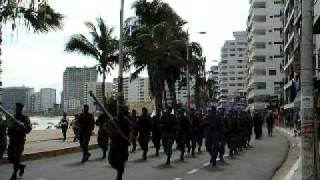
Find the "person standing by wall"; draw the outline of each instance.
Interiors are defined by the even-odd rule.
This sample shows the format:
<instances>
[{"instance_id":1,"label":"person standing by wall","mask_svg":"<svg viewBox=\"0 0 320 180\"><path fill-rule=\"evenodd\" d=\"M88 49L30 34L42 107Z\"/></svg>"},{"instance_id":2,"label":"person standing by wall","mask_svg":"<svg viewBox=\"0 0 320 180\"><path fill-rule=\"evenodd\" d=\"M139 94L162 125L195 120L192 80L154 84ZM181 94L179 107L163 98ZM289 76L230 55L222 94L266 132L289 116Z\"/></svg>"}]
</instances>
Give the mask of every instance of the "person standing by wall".
<instances>
[{"instance_id":1,"label":"person standing by wall","mask_svg":"<svg viewBox=\"0 0 320 180\"><path fill-rule=\"evenodd\" d=\"M63 137L63 141L66 141L67 136L66 138L66 136L68 128L69 122L68 117L67 119L67 115L64 111L63 116L60 122L60 126L62 131Z\"/></svg>"}]
</instances>

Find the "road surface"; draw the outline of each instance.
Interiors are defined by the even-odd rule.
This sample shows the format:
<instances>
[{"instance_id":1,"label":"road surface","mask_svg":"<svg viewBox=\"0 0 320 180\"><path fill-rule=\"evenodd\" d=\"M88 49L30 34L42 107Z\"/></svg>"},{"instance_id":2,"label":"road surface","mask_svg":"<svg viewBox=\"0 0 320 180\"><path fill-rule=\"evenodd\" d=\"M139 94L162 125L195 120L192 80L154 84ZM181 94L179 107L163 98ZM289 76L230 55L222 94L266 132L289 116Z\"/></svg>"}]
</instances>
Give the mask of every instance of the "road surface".
<instances>
[{"instance_id":1,"label":"road surface","mask_svg":"<svg viewBox=\"0 0 320 180\"><path fill-rule=\"evenodd\" d=\"M288 147L288 142L286 138L275 131L274 137L265 137L261 140L255 140L252 142L253 148L242 153L234 159L227 157L225 163L218 163L218 167L211 167L209 164L209 157L206 152L199 154L194 158L187 156L184 162L179 161L179 152L175 151L173 157L173 163L169 167L164 165L166 158L162 152L159 158L152 156L154 149L150 149L148 161L141 161L141 151L131 154L125 170L124 180L210 180L214 179L227 180L268 180L274 174L276 170L281 164L287 153ZM81 154L79 153L26 162L27 166L25 176L21 179L28 180L110 180L115 179L115 172L106 161L100 159L101 152L98 150L94 150L90 161L84 164L79 163L81 159ZM10 165L2 165L0 168L0 179L3 180L9 179L12 170Z\"/></svg>"}]
</instances>

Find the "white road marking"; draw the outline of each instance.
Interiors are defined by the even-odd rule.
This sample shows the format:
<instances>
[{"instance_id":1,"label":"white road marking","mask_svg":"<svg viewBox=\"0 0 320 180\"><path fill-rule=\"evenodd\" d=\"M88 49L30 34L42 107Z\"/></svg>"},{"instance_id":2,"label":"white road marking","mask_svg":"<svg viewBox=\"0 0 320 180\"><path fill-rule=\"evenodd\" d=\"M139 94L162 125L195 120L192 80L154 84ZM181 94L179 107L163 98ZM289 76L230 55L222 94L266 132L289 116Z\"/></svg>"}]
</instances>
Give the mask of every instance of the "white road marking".
<instances>
[{"instance_id":1,"label":"white road marking","mask_svg":"<svg viewBox=\"0 0 320 180\"><path fill-rule=\"evenodd\" d=\"M210 165L209 161L208 163L206 163L202 166L205 167L206 167Z\"/></svg>"},{"instance_id":2,"label":"white road marking","mask_svg":"<svg viewBox=\"0 0 320 180\"><path fill-rule=\"evenodd\" d=\"M199 169L194 169L190 171L186 174L193 174L199 171Z\"/></svg>"},{"instance_id":3,"label":"white road marking","mask_svg":"<svg viewBox=\"0 0 320 180\"><path fill-rule=\"evenodd\" d=\"M182 180L182 178L174 178L176 179L172 179L175 180Z\"/></svg>"},{"instance_id":4,"label":"white road marking","mask_svg":"<svg viewBox=\"0 0 320 180\"><path fill-rule=\"evenodd\" d=\"M298 168L300 163L301 163L301 156L291 168L290 170L284 179L284 180L288 180L292 179L293 176L295 172Z\"/></svg>"}]
</instances>

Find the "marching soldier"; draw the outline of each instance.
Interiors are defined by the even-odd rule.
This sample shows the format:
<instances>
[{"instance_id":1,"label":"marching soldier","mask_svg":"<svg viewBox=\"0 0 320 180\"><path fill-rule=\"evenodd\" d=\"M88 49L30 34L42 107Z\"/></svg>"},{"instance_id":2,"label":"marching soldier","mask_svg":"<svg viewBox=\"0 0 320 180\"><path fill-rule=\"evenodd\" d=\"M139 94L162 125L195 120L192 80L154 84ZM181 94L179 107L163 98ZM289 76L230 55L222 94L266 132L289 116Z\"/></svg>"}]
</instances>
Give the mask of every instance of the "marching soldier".
<instances>
[{"instance_id":1,"label":"marching soldier","mask_svg":"<svg viewBox=\"0 0 320 180\"><path fill-rule=\"evenodd\" d=\"M7 148L7 121L5 120L1 117L0 118L0 161L2 158L4 153Z\"/></svg>"},{"instance_id":2,"label":"marching soldier","mask_svg":"<svg viewBox=\"0 0 320 180\"><path fill-rule=\"evenodd\" d=\"M228 138L229 138L228 142L229 150L229 154L231 158L233 157L235 153L238 154L237 148L237 144L239 127L237 116L235 112L233 111L231 111L231 117L228 118Z\"/></svg>"},{"instance_id":3,"label":"marching soldier","mask_svg":"<svg viewBox=\"0 0 320 180\"><path fill-rule=\"evenodd\" d=\"M152 141L155 147L156 151L155 155L158 156L159 156L159 152L161 145L161 138L162 126L161 122L160 115L154 115L156 116L152 117Z\"/></svg>"},{"instance_id":4,"label":"marching soldier","mask_svg":"<svg viewBox=\"0 0 320 180\"><path fill-rule=\"evenodd\" d=\"M79 135L80 141L80 145L83 152L83 157L81 163L85 163L89 158L91 155L89 152L88 148L92 131L94 130L95 124L93 114L89 113L89 106L85 104L83 107L83 114L82 112L79 116L79 122L80 130Z\"/></svg>"},{"instance_id":5,"label":"marching soldier","mask_svg":"<svg viewBox=\"0 0 320 180\"><path fill-rule=\"evenodd\" d=\"M205 136L206 140L205 139L206 148L209 153L211 157L210 162L212 166L216 166L216 159L218 154L219 146L219 142L221 141L222 133L222 121L217 117L216 110L214 106L212 106L211 109L208 114L207 120L207 124Z\"/></svg>"},{"instance_id":6,"label":"marching soldier","mask_svg":"<svg viewBox=\"0 0 320 180\"><path fill-rule=\"evenodd\" d=\"M175 116L171 114L172 110L171 107L167 107L165 114L162 117L163 128L162 131L163 132L162 137L162 141L164 150L167 156L167 158L166 165L170 165L171 158L172 152L172 147L176 133L177 122Z\"/></svg>"},{"instance_id":7,"label":"marching soldier","mask_svg":"<svg viewBox=\"0 0 320 180\"><path fill-rule=\"evenodd\" d=\"M26 165L22 164L21 163L21 157L23 152L26 139L26 134L30 133L32 129L32 126L29 117L25 116L23 113L23 109L24 105L20 103L16 103L16 112L14 116L14 117L18 122L11 125L8 128L9 143L8 150L8 158L9 162L13 164L13 167L14 171L12 175L10 180L16 180L17 178L17 174L19 171L19 176L23 176Z\"/></svg>"},{"instance_id":8,"label":"marching soldier","mask_svg":"<svg viewBox=\"0 0 320 180\"><path fill-rule=\"evenodd\" d=\"M133 109L131 113L131 126L132 124L131 137L132 148L131 152L134 153L136 150L136 143L138 134L137 125L138 118L137 113L135 109Z\"/></svg>"},{"instance_id":9,"label":"marching soldier","mask_svg":"<svg viewBox=\"0 0 320 180\"><path fill-rule=\"evenodd\" d=\"M108 149L109 137L106 127L106 123L108 122L108 118L107 114L104 113L100 115L96 121L96 125L99 127L97 141L99 146L102 150L102 159L105 159L106 157L106 153Z\"/></svg>"},{"instance_id":10,"label":"marching soldier","mask_svg":"<svg viewBox=\"0 0 320 180\"><path fill-rule=\"evenodd\" d=\"M142 108L142 114L138 119L137 124L137 128L139 135L138 141L139 141L140 146L143 151L143 155L142 156L143 160L146 160L147 158L148 146L150 139L151 131L152 127L152 123L150 115L149 116L148 111L146 108Z\"/></svg>"},{"instance_id":11,"label":"marching soldier","mask_svg":"<svg viewBox=\"0 0 320 180\"><path fill-rule=\"evenodd\" d=\"M262 126L263 122L261 117L258 112L255 112L253 119L254 127L254 131L256 139L260 139L262 135Z\"/></svg>"},{"instance_id":12,"label":"marching soldier","mask_svg":"<svg viewBox=\"0 0 320 180\"><path fill-rule=\"evenodd\" d=\"M180 109L180 110L178 113L178 134L177 132L178 141L177 141L179 149L181 152L180 156L180 160L184 161L185 145L190 142L189 136L190 136L191 130L191 124L188 118L184 113L185 113L184 109ZM188 140L189 142L187 142ZM190 144L189 145L190 147Z\"/></svg>"},{"instance_id":13,"label":"marching soldier","mask_svg":"<svg viewBox=\"0 0 320 180\"><path fill-rule=\"evenodd\" d=\"M195 149L197 145L197 141L200 133L200 120L198 116L196 114L194 110L193 109L190 113L191 127L191 136L190 134L191 142L191 155L194 156L195 156Z\"/></svg>"},{"instance_id":14,"label":"marching soldier","mask_svg":"<svg viewBox=\"0 0 320 180\"><path fill-rule=\"evenodd\" d=\"M117 175L116 180L122 180L122 175L123 177L125 163L128 159L129 154L128 149L129 144L129 140L124 138L128 138L130 133L131 125L131 121L128 110L128 107L125 106L120 108L120 112L119 112L117 124L118 124L120 130L125 137L122 136L120 132L112 130L112 132L108 129L111 140L110 151L109 149L108 160L109 162L112 167L113 168L117 170ZM118 132L119 133L114 133L114 132Z\"/></svg>"},{"instance_id":15,"label":"marching soldier","mask_svg":"<svg viewBox=\"0 0 320 180\"><path fill-rule=\"evenodd\" d=\"M247 138L246 145L247 147L251 147L250 144L251 139L252 135L253 122L251 116L250 112L247 112L246 117L247 121L246 126L247 124L246 128L247 136L246 140Z\"/></svg>"},{"instance_id":16,"label":"marching soldier","mask_svg":"<svg viewBox=\"0 0 320 180\"><path fill-rule=\"evenodd\" d=\"M227 133L226 126L227 128L226 122L228 121L225 121L225 114L224 109L220 109L218 113L218 117L221 122L221 138L219 144L219 148L218 152L219 156L219 160L222 162L224 162L225 146L226 145Z\"/></svg>"},{"instance_id":17,"label":"marching soldier","mask_svg":"<svg viewBox=\"0 0 320 180\"><path fill-rule=\"evenodd\" d=\"M204 129L205 124L204 120L205 118L200 111L197 111L196 113L196 117L199 121L199 127L197 139L198 149L198 153L202 153L202 151L201 151L203 143L204 135L205 127Z\"/></svg>"}]
</instances>

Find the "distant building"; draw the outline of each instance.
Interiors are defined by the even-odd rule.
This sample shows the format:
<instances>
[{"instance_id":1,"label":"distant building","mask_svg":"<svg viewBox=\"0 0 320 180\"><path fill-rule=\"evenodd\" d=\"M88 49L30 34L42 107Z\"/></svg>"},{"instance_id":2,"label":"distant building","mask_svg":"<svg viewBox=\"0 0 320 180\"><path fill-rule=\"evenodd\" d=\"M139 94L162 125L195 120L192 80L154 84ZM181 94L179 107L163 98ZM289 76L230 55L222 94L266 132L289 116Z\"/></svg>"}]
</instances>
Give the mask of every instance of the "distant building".
<instances>
[{"instance_id":1,"label":"distant building","mask_svg":"<svg viewBox=\"0 0 320 180\"><path fill-rule=\"evenodd\" d=\"M102 82L89 82L85 84L84 93L84 103L89 105L90 111L93 112L97 110L97 106L92 97L90 97L89 92L91 91L93 92L100 103L103 103L102 86ZM108 98L112 96L112 83L105 83L105 97Z\"/></svg>"},{"instance_id":2,"label":"distant building","mask_svg":"<svg viewBox=\"0 0 320 180\"><path fill-rule=\"evenodd\" d=\"M213 99L214 98L217 100L219 96L219 66L211 66L210 69L209 80L213 80L214 85L213 90L213 97L214 95Z\"/></svg>"},{"instance_id":3,"label":"distant building","mask_svg":"<svg viewBox=\"0 0 320 180\"><path fill-rule=\"evenodd\" d=\"M248 83L247 94L248 108L252 111L267 109L269 99L280 99L282 89L282 85L283 74L280 68L282 63L284 62L283 49L288 48L284 46L283 39L285 36L283 33L284 26L283 21L283 13L284 7L291 7L287 1L286 2L278 0L250 0L250 9L247 22L248 40L248 55L249 59L248 66ZM293 11L289 11L291 20L296 15ZM289 29L294 29L290 25ZM293 37L291 33L289 38Z\"/></svg>"},{"instance_id":4,"label":"distant building","mask_svg":"<svg viewBox=\"0 0 320 180\"><path fill-rule=\"evenodd\" d=\"M227 109L230 108L245 109L245 104L241 101L237 101L240 99L239 95L246 97L244 93L247 87L247 66L248 62L247 49L247 31L239 31L233 33L235 40L227 40L224 44L221 50L221 60L219 64L219 100L218 107Z\"/></svg>"},{"instance_id":5,"label":"distant building","mask_svg":"<svg viewBox=\"0 0 320 180\"><path fill-rule=\"evenodd\" d=\"M18 102L23 103L25 106L24 111L27 112L31 112L30 101L30 96L33 94L34 90L33 88L25 87L5 87L7 88L3 88L3 92L2 103L3 107L9 111L9 112L14 113L15 109L15 104Z\"/></svg>"},{"instance_id":6,"label":"distant building","mask_svg":"<svg viewBox=\"0 0 320 180\"><path fill-rule=\"evenodd\" d=\"M98 71L94 68L89 68L85 67L81 68L75 67L69 67L64 71L63 78L63 102L64 111L68 112L77 113L81 112L82 106L85 102L85 88L86 83L92 83L90 82L96 83L97 81L98 75Z\"/></svg>"},{"instance_id":7,"label":"distant building","mask_svg":"<svg viewBox=\"0 0 320 180\"><path fill-rule=\"evenodd\" d=\"M41 94L40 92L36 92L32 94L31 93L30 99L30 103L31 113L39 113L41 110Z\"/></svg>"},{"instance_id":8,"label":"distant building","mask_svg":"<svg viewBox=\"0 0 320 180\"><path fill-rule=\"evenodd\" d=\"M41 111L44 112L49 112L53 110L54 108L54 104L56 104L56 90L51 88L42 88L41 90L40 88L41 100Z\"/></svg>"},{"instance_id":9,"label":"distant building","mask_svg":"<svg viewBox=\"0 0 320 180\"><path fill-rule=\"evenodd\" d=\"M151 98L149 84L149 78L145 78L139 77L131 82L130 79L131 78L124 78L123 81L123 86L124 100L128 102L144 102L151 101ZM118 85L118 80L116 77L113 82L113 88L114 94L115 96L117 91Z\"/></svg>"}]
</instances>

